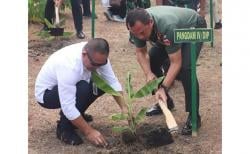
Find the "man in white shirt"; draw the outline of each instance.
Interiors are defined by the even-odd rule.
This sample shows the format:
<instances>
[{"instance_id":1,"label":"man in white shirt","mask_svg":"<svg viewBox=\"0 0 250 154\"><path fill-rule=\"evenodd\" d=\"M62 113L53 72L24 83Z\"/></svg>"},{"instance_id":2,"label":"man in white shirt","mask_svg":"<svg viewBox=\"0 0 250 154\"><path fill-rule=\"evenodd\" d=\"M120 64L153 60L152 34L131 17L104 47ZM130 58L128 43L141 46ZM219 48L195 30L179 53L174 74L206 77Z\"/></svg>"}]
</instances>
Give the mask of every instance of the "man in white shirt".
<instances>
[{"instance_id":1,"label":"man in white shirt","mask_svg":"<svg viewBox=\"0 0 250 154\"><path fill-rule=\"evenodd\" d=\"M57 138L68 144L77 145L83 143L82 139L77 134L74 129L76 127L84 134L89 141L96 145L102 145L106 147L107 143L103 135L98 131L90 126L86 121L90 121L93 119L89 116L86 116L84 113L91 103L93 103L97 97L101 96L104 92L99 89L93 88L93 84L91 80L91 71L96 70L107 82L111 87L117 91L122 92L122 87L113 71L109 59L108 61L109 50L109 46L107 41L101 38L96 38L88 41L67 46L52 54L42 67L37 77L35 85L35 93L36 99L41 106L50 109L54 109L61 108L60 116L60 120L58 121L56 133L57 133ZM121 97L113 96L123 112L127 111L124 101Z\"/></svg>"}]
</instances>

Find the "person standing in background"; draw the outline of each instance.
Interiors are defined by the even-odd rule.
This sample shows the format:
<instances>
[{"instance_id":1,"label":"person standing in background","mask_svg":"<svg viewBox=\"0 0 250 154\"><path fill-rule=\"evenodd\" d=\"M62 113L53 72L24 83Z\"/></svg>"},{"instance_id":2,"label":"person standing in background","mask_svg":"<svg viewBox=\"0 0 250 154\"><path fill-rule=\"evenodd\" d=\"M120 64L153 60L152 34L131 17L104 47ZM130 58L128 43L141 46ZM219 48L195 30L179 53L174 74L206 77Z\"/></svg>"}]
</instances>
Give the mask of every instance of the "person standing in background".
<instances>
[{"instance_id":1,"label":"person standing in background","mask_svg":"<svg viewBox=\"0 0 250 154\"><path fill-rule=\"evenodd\" d=\"M85 35L83 31L83 22L82 20L83 16L90 17L91 17L90 4L90 0L70 0L71 5L72 9L73 21L74 19L74 24L76 31L76 36L81 39L84 39L85 37ZM63 0L47 0L47 2L45 8L45 17L51 24L53 19L55 15L55 6L59 7L62 4ZM44 25L43 30L48 30L48 29L47 25ZM83 4L83 8L82 10L81 3ZM84 10L84 14L83 12Z\"/></svg>"}]
</instances>

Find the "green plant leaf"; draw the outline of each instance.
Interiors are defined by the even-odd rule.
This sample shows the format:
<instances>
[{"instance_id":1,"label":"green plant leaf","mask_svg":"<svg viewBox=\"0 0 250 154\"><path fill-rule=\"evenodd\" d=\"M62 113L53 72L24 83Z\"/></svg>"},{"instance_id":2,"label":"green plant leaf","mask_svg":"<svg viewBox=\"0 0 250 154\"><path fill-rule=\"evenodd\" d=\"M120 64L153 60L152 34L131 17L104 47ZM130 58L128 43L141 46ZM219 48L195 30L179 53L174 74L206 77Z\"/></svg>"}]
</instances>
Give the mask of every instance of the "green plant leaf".
<instances>
[{"instance_id":1,"label":"green plant leaf","mask_svg":"<svg viewBox=\"0 0 250 154\"><path fill-rule=\"evenodd\" d=\"M128 116L129 115L121 113L117 113L112 115L111 114L111 119L115 121L126 120L127 120Z\"/></svg>"},{"instance_id":2,"label":"green plant leaf","mask_svg":"<svg viewBox=\"0 0 250 154\"><path fill-rule=\"evenodd\" d=\"M68 38L66 37L70 37L73 33L74 32L64 32L63 35L63 37Z\"/></svg>"},{"instance_id":3,"label":"green plant leaf","mask_svg":"<svg viewBox=\"0 0 250 154\"><path fill-rule=\"evenodd\" d=\"M33 22L44 23L44 14L45 8L44 10L46 3L46 1L36 0L29 0L28 3L28 20L29 22Z\"/></svg>"},{"instance_id":4,"label":"green plant leaf","mask_svg":"<svg viewBox=\"0 0 250 154\"><path fill-rule=\"evenodd\" d=\"M127 73L126 84L126 91L128 95L129 98L131 99L134 94L132 85L131 84L131 76L130 72Z\"/></svg>"},{"instance_id":5,"label":"green plant leaf","mask_svg":"<svg viewBox=\"0 0 250 154\"><path fill-rule=\"evenodd\" d=\"M36 34L42 38L46 38L51 36L50 35L48 31L41 31Z\"/></svg>"},{"instance_id":6,"label":"green plant leaf","mask_svg":"<svg viewBox=\"0 0 250 154\"><path fill-rule=\"evenodd\" d=\"M59 27L63 27L65 24L65 18L61 18L59 22Z\"/></svg>"},{"instance_id":7,"label":"green plant leaf","mask_svg":"<svg viewBox=\"0 0 250 154\"><path fill-rule=\"evenodd\" d=\"M129 130L131 129L127 126L114 126L112 129L113 132L122 133L124 131Z\"/></svg>"},{"instance_id":8,"label":"green plant leaf","mask_svg":"<svg viewBox=\"0 0 250 154\"><path fill-rule=\"evenodd\" d=\"M136 125L137 125L144 120L147 109L148 108L143 107L138 113L135 118L135 122L134 120L135 124Z\"/></svg>"},{"instance_id":9,"label":"green plant leaf","mask_svg":"<svg viewBox=\"0 0 250 154\"><path fill-rule=\"evenodd\" d=\"M48 28L55 28L55 26L50 23L45 17L44 20L44 21Z\"/></svg>"},{"instance_id":10,"label":"green plant leaf","mask_svg":"<svg viewBox=\"0 0 250 154\"><path fill-rule=\"evenodd\" d=\"M160 77L156 79L149 82L139 90L137 91L133 97L134 98L139 98L149 95L147 94L151 94L153 90L157 89L159 84L160 83L161 83L164 78L164 76L163 76L161 77Z\"/></svg>"},{"instance_id":11,"label":"green plant leaf","mask_svg":"<svg viewBox=\"0 0 250 154\"><path fill-rule=\"evenodd\" d=\"M107 82L95 71L93 71L92 74L92 79L94 83L95 83L97 87L106 93L116 96L121 96L121 94L113 89L108 83L107 85Z\"/></svg>"}]
</instances>

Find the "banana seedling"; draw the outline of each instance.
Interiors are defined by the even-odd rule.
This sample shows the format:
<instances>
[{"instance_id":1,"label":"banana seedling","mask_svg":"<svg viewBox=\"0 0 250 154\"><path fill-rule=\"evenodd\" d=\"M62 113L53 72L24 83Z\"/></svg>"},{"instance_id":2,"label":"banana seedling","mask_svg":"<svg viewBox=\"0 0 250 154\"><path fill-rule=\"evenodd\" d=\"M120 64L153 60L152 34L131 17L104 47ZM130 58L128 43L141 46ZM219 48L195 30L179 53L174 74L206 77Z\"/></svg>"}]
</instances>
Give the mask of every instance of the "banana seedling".
<instances>
[{"instance_id":1,"label":"banana seedling","mask_svg":"<svg viewBox=\"0 0 250 154\"><path fill-rule=\"evenodd\" d=\"M152 91L156 90L164 78L164 76L161 77L151 81L146 84L141 88L137 91L134 91L134 90L131 84L131 74L128 72L126 80L126 96L123 96L127 107L128 109L128 113L118 113L111 115L111 119L115 121L120 121L127 120L128 122L128 126L113 126L112 131L121 133L125 131L129 131L133 134L135 135L137 126L143 121L145 117L146 109L145 107L141 108L139 112L136 114L134 114L133 101L134 103L135 99L144 97L152 93ZM107 83L96 71L92 72L92 79L96 86L100 89L106 93L117 96L121 96L122 95L118 92L117 92L110 86Z\"/></svg>"}]
</instances>

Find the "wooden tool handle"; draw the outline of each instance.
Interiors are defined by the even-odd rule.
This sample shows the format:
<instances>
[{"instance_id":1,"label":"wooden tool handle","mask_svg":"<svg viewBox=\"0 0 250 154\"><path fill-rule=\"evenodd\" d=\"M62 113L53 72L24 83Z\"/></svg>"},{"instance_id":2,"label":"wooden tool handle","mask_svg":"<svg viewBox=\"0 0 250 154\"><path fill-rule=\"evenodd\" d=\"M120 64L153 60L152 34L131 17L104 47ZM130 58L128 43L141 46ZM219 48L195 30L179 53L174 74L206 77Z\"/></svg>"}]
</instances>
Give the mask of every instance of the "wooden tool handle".
<instances>
[{"instance_id":1,"label":"wooden tool handle","mask_svg":"<svg viewBox=\"0 0 250 154\"><path fill-rule=\"evenodd\" d=\"M59 7L55 6L55 13L56 17L55 21L55 25L59 25L60 20L59 17Z\"/></svg>"},{"instance_id":2,"label":"wooden tool handle","mask_svg":"<svg viewBox=\"0 0 250 154\"><path fill-rule=\"evenodd\" d=\"M178 126L172 114L168 108L167 107L166 103L162 102L164 101L159 100L159 104L165 116L167 125L171 133L171 131L176 131L178 130Z\"/></svg>"}]
</instances>

